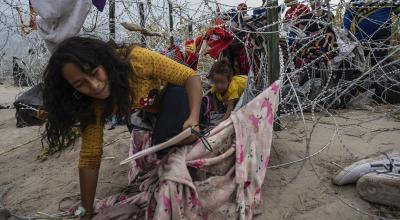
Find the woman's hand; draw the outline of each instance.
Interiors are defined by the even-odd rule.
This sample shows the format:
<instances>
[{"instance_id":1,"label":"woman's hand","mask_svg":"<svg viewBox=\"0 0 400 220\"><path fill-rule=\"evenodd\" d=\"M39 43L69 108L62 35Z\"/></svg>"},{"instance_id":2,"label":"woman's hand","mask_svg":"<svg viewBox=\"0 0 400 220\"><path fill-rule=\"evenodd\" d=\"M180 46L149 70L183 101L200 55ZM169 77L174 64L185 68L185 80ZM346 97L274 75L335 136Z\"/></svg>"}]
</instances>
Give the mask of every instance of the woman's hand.
<instances>
[{"instance_id":1,"label":"woman's hand","mask_svg":"<svg viewBox=\"0 0 400 220\"><path fill-rule=\"evenodd\" d=\"M198 128L199 124L199 118L195 116L190 115L188 119L184 122L183 126L183 130L187 129L188 128L194 127Z\"/></svg>"},{"instance_id":2,"label":"woman's hand","mask_svg":"<svg viewBox=\"0 0 400 220\"><path fill-rule=\"evenodd\" d=\"M183 126L183 130L188 129L186 128L191 128L196 131L199 132L200 130L199 125L199 121L198 117L193 116L189 116L189 118L184 122ZM182 140L181 144L188 144L192 143L197 140L198 137L195 135L191 135L191 136L187 138L183 141Z\"/></svg>"}]
</instances>

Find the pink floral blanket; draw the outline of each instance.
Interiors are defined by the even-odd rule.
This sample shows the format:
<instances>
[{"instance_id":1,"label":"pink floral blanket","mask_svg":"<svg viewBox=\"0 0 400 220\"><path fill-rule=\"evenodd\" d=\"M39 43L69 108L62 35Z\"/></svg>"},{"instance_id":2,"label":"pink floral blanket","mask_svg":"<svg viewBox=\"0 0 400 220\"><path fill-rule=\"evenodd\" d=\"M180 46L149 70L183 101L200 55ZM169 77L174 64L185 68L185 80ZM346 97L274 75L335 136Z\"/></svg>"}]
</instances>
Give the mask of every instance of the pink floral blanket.
<instances>
[{"instance_id":1,"label":"pink floral blanket","mask_svg":"<svg viewBox=\"0 0 400 220\"><path fill-rule=\"evenodd\" d=\"M235 219L250 219L261 212L263 199L262 192L262 187L269 161L272 138L274 117L279 101L279 94L280 82L277 81L250 102L232 114L230 118L222 122L205 137L214 151L208 151L200 140L192 145L176 148L160 162L153 156L146 157L133 162L128 175L129 183L140 182L139 192L131 197L114 196L99 201L96 206L97 211L113 205L132 204L146 210L145 219L212 219L216 218ZM133 131L131 140L130 155L150 146L150 140L151 134L143 131ZM138 176L139 172L145 170L145 176ZM101 219L101 215L95 218Z\"/></svg>"}]
</instances>

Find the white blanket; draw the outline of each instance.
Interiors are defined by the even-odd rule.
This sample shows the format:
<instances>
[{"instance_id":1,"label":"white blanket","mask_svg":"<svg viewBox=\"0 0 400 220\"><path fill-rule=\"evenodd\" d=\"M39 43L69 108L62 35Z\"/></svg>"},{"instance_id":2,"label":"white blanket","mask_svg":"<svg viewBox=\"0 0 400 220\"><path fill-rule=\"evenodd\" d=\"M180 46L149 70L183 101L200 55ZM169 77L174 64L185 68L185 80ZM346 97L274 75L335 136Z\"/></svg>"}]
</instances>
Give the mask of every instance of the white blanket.
<instances>
[{"instance_id":1,"label":"white blanket","mask_svg":"<svg viewBox=\"0 0 400 220\"><path fill-rule=\"evenodd\" d=\"M88 14L91 6L91 0L31 0L31 4L34 9L38 14L37 23L38 31L45 41L47 47L52 54L57 45L67 38L74 36L79 33Z\"/></svg>"}]
</instances>

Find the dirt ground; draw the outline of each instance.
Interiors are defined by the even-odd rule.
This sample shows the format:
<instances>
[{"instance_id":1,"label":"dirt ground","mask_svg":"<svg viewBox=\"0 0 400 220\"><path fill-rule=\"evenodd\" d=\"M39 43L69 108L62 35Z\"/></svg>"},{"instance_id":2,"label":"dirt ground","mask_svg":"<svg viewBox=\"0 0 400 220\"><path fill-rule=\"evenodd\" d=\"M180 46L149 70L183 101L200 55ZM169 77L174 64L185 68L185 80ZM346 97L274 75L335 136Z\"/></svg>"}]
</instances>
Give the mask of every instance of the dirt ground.
<instances>
[{"instance_id":1,"label":"dirt ground","mask_svg":"<svg viewBox=\"0 0 400 220\"><path fill-rule=\"evenodd\" d=\"M331 184L331 178L339 169L369 155L389 150L400 150L400 119L390 114L396 106L383 106L368 110L337 110L332 116L317 113L313 119L312 114L306 114L304 122L294 116L282 117L283 131L275 132L270 167L267 173L263 190L265 200L263 213L254 219L322 219L326 220L380 219L371 215L381 215L400 218L400 211L368 203L362 200L357 193L354 185L338 187ZM79 142L74 146L43 162L35 160L42 150L40 139L40 126L16 128L15 109L0 109L0 192L5 193L4 204L10 211L22 216L34 216L38 211L48 213L57 213L60 201L67 197L77 197L79 193L78 171L77 166L79 150ZM127 166L120 166L119 162L126 157L128 149L129 133L123 125L114 130L105 132L103 160L100 173L97 196L104 197L118 192L127 185ZM10 105L19 89L5 85L0 85L0 106ZM304 158L306 151L306 127L311 130L316 119L320 119L313 131L308 149L311 155L320 152L310 159L295 163L290 162ZM279 164L291 163L285 166Z\"/></svg>"}]
</instances>

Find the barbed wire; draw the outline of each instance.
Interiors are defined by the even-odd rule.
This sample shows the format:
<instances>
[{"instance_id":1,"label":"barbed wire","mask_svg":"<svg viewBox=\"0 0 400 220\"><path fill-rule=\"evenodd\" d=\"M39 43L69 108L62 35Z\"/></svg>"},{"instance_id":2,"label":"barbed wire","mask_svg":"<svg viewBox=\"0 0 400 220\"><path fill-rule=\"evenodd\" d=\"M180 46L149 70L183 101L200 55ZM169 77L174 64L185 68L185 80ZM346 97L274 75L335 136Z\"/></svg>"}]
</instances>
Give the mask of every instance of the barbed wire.
<instances>
[{"instance_id":1,"label":"barbed wire","mask_svg":"<svg viewBox=\"0 0 400 220\"><path fill-rule=\"evenodd\" d=\"M361 99L362 95L374 94L374 100L365 101L360 104L369 106L376 102L392 106L395 112L400 108L391 103L400 102L400 60L398 33L392 18L390 22L391 29L396 31L385 38L375 39L374 36L383 30L378 28L374 32L366 33L362 22L369 22L373 25L386 24L373 18L366 11L380 9L368 4L364 7L357 4L357 9L351 9L352 5L341 0L337 4L330 3L323 7L324 13L328 13L328 18L318 15L321 11L316 9L292 19L286 19L282 5L257 7L248 7L247 13L259 9L266 11L273 9L283 12L277 22L267 24L265 15L245 15L245 12L238 12L237 5L223 4L210 0L201 1L195 4L184 0L176 0L172 2L173 7L174 29L171 33L169 29L168 0L144 1L116 0L116 41L129 44L140 42L140 34L127 31L118 24L122 22L140 23L139 3L143 2L145 9L145 24L147 28L163 33L163 37L146 37L147 47L159 51L166 50L169 46L169 37L173 36L178 45L190 36L187 29L189 21L194 25L193 36L203 35L206 30L215 27L212 21L220 17L224 22L224 29L234 36L234 41L243 47L250 69L247 92L248 100L254 97L270 84L268 68L269 61L266 42L270 34L279 33L280 78L282 82L282 86L279 122L290 121L291 117L301 121L305 136L304 157L280 164L270 166L269 168L281 168L304 162L318 156L322 152L330 147L335 139L340 139L340 127L331 111L336 108L344 108ZM41 81L41 74L49 57L45 44L36 31L25 34L20 32L22 26L26 26L30 15L29 4L14 0L4 0L0 7L0 22L2 29L0 48L0 80L11 80L16 77L13 70L16 63L24 70L25 84L18 82L17 86L31 86ZM108 38L108 6L102 13L92 7L83 26L83 34L93 34L107 41ZM320 123L320 112L327 113L334 122L332 134L327 143L322 145L314 152L310 152L310 144L315 127ZM198 70L204 80L213 60L206 57ZM348 21L348 17L345 13L353 10L352 30L343 30L343 23ZM358 213L370 215L370 212L351 206ZM25 47L23 52L14 52L13 47ZM385 7L392 7L393 13L398 5L386 3ZM289 123L280 123L283 130L290 128ZM20 39L21 45L13 45L13 38ZM308 114L313 118L311 125L305 119ZM272 27L278 25L278 31L267 31ZM381 51L385 51L382 57L374 57ZM334 14L334 18L329 18L330 11ZM309 2L300 2L308 7ZM389 100L388 96L394 97L395 100ZM345 201L335 194L340 201Z\"/></svg>"}]
</instances>

